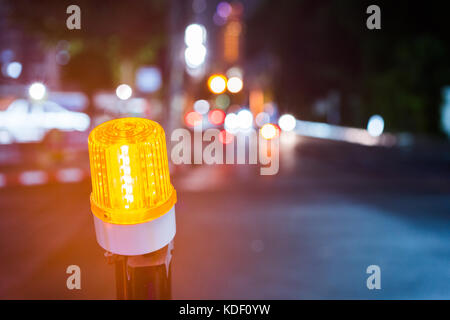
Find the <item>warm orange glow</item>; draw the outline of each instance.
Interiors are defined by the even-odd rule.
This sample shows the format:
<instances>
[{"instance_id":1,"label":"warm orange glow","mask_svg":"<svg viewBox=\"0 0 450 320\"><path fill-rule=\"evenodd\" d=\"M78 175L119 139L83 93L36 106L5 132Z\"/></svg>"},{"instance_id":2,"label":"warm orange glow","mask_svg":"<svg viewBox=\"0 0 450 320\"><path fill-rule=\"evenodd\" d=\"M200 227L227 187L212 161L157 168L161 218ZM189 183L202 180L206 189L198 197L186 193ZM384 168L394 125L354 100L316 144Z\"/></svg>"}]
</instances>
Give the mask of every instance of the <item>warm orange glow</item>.
<instances>
[{"instance_id":1,"label":"warm orange glow","mask_svg":"<svg viewBox=\"0 0 450 320\"><path fill-rule=\"evenodd\" d=\"M254 89L250 91L249 100L249 107L252 113L255 115L259 114L259 113L264 111L264 94L262 90L260 89Z\"/></svg>"},{"instance_id":2,"label":"warm orange glow","mask_svg":"<svg viewBox=\"0 0 450 320\"><path fill-rule=\"evenodd\" d=\"M279 129L273 124L269 123L267 123L262 126L260 130L260 133L263 138L267 140L270 140L276 137L278 134Z\"/></svg>"},{"instance_id":3,"label":"warm orange glow","mask_svg":"<svg viewBox=\"0 0 450 320\"><path fill-rule=\"evenodd\" d=\"M137 118L123 118L109 121L102 124L93 129L88 140L92 182L91 207L94 214L101 220L115 224L135 224L153 220L166 213L176 203L176 192L170 181L164 130L158 123L147 119Z\"/></svg>"},{"instance_id":4,"label":"warm orange glow","mask_svg":"<svg viewBox=\"0 0 450 320\"><path fill-rule=\"evenodd\" d=\"M212 93L219 94L223 93L226 89L227 85L227 80L225 76L217 74L213 74L215 75L210 76L208 80L208 87Z\"/></svg>"},{"instance_id":5,"label":"warm orange glow","mask_svg":"<svg viewBox=\"0 0 450 320\"><path fill-rule=\"evenodd\" d=\"M239 56L240 48L240 37L242 29L241 22L234 20L230 22L225 26L224 35L224 58L228 63L232 63L238 60Z\"/></svg>"}]
</instances>

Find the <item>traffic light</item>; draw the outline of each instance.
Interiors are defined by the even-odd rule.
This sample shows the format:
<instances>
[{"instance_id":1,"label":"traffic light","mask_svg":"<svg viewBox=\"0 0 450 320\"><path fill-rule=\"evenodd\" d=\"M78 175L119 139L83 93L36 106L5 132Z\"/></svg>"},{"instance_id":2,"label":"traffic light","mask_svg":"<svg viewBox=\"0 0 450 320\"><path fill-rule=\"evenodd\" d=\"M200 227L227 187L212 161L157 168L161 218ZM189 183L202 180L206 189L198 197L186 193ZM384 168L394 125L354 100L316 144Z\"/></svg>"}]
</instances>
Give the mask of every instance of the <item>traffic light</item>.
<instances>
[{"instance_id":1,"label":"traffic light","mask_svg":"<svg viewBox=\"0 0 450 320\"><path fill-rule=\"evenodd\" d=\"M94 219L97 241L104 249L115 254L129 256L145 254L158 250L169 244L174 237L176 232L175 215L176 192L170 181L167 153L164 130L158 123L147 119L137 118L122 118L106 122L93 129L88 140L92 182L91 207Z\"/></svg>"}]
</instances>

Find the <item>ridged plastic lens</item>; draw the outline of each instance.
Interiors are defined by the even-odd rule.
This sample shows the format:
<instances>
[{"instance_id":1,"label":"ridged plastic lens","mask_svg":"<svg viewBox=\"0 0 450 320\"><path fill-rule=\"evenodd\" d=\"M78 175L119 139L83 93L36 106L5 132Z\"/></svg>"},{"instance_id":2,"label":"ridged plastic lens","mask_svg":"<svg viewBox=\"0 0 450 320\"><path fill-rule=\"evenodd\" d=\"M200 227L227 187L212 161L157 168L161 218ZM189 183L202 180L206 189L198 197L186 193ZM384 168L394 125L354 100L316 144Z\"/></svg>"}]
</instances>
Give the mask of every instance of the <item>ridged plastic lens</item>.
<instances>
[{"instance_id":1,"label":"ridged plastic lens","mask_svg":"<svg viewBox=\"0 0 450 320\"><path fill-rule=\"evenodd\" d=\"M91 207L94 214L104 221L115 224L134 224L146 222L157 218L169 211L176 202L176 192L170 181L164 130L158 123L147 119L137 118L123 118L106 122L93 129L88 138L92 184Z\"/></svg>"}]
</instances>

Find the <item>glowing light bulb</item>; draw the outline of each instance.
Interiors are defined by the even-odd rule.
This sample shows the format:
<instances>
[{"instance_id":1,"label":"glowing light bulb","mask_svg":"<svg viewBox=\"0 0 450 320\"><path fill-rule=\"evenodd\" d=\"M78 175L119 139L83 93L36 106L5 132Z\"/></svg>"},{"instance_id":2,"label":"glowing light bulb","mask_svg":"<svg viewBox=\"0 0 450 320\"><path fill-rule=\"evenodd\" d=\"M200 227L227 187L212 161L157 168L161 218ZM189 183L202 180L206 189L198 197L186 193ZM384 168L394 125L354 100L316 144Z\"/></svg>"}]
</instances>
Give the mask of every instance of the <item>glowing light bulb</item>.
<instances>
[{"instance_id":1,"label":"glowing light bulb","mask_svg":"<svg viewBox=\"0 0 450 320\"><path fill-rule=\"evenodd\" d=\"M176 234L175 215L175 204L177 200L176 192L170 181L164 130L158 123L147 119L137 118L123 118L105 122L93 129L88 138L88 145L92 180L91 209L93 214L97 241L104 249L115 254L131 256L144 254L158 250L169 244Z\"/></svg>"},{"instance_id":2,"label":"glowing light bulb","mask_svg":"<svg viewBox=\"0 0 450 320\"><path fill-rule=\"evenodd\" d=\"M118 224L133 224L140 223L157 218L171 208L176 201L176 193L170 181L164 131L160 125L148 119L134 118L123 118L106 122L93 129L89 136L89 150L93 191L91 197L91 207L94 214L103 221Z\"/></svg>"}]
</instances>

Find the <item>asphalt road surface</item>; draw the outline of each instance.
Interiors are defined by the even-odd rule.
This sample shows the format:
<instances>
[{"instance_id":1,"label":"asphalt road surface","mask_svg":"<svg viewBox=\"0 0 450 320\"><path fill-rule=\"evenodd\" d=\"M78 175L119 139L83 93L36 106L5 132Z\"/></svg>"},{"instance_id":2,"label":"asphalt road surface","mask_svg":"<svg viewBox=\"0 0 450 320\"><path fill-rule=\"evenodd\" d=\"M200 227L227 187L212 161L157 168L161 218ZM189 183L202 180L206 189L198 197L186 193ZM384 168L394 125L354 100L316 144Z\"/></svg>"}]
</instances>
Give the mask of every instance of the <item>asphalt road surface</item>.
<instances>
[{"instance_id":1,"label":"asphalt road surface","mask_svg":"<svg viewBox=\"0 0 450 320\"><path fill-rule=\"evenodd\" d=\"M178 192L177 221L173 267L173 297L177 299L438 299L450 299L450 152L448 145L407 148L388 148L369 147L299 138L295 146L283 150L279 174L272 176L259 176L259 166L239 165L192 166L184 168L175 175L173 182ZM90 181L79 183L24 187L19 186L0 189L0 272L0 298L49 299L115 299L114 266L107 265L101 248L97 245L89 205ZM81 269L81 290L68 290L66 286L66 267L77 264ZM378 265L381 269L381 290L368 290L366 269L369 265Z\"/></svg>"}]
</instances>

